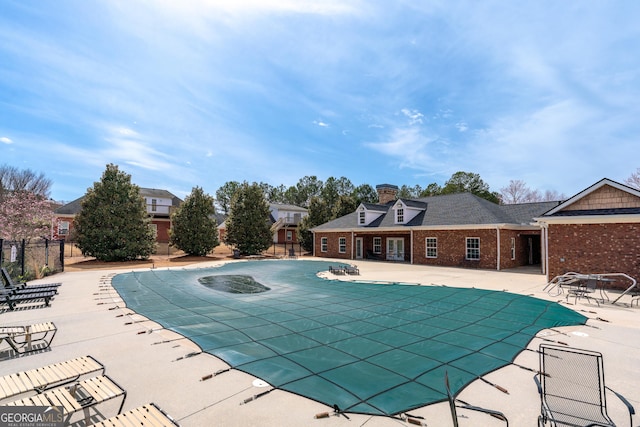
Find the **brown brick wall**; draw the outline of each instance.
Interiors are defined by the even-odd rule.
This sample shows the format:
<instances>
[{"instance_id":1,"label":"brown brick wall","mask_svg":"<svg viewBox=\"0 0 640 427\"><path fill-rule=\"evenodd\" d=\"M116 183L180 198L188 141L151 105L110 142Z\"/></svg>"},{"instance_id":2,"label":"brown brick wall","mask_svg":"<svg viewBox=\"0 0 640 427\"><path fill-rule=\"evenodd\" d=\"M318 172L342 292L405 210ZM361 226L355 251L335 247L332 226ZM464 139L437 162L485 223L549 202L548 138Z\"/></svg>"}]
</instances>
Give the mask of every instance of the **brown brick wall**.
<instances>
[{"instance_id":1,"label":"brown brick wall","mask_svg":"<svg viewBox=\"0 0 640 427\"><path fill-rule=\"evenodd\" d=\"M344 259L351 259L351 232L345 232L343 233L315 233L314 246L314 250L315 256L322 257L326 257ZM339 253L339 237L344 237L346 240L346 253ZM321 252L321 237L327 237L328 239L327 252Z\"/></svg>"},{"instance_id":2,"label":"brown brick wall","mask_svg":"<svg viewBox=\"0 0 640 427\"><path fill-rule=\"evenodd\" d=\"M548 269L550 278L572 271L586 274L593 273L625 273L640 280L640 224L636 223L620 224L550 224L548 229L549 235L549 262Z\"/></svg>"},{"instance_id":3,"label":"brown brick wall","mask_svg":"<svg viewBox=\"0 0 640 427\"><path fill-rule=\"evenodd\" d=\"M277 242L275 243L298 243L297 236L297 229L293 228L289 228L285 229L283 228L277 231ZM292 240L287 240L286 235L287 231L291 231L292 235Z\"/></svg>"},{"instance_id":4,"label":"brown brick wall","mask_svg":"<svg viewBox=\"0 0 640 427\"><path fill-rule=\"evenodd\" d=\"M477 268L496 269L496 230L443 230L425 231L421 230L414 232L414 246L415 250L414 259L414 264L419 264L443 266L458 266L472 268ZM466 260L466 237L480 238L480 260ZM428 236L437 238L438 255L437 258L426 258L426 244L425 240Z\"/></svg>"}]
</instances>

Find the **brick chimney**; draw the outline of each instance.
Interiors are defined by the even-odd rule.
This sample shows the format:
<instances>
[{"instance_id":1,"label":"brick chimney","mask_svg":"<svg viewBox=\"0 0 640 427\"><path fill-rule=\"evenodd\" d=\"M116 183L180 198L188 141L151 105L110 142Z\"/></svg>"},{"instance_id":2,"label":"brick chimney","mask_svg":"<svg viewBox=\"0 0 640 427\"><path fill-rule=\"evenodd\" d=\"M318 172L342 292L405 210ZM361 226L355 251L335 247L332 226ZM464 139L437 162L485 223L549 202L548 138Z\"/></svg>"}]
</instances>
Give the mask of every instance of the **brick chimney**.
<instances>
[{"instance_id":1,"label":"brick chimney","mask_svg":"<svg viewBox=\"0 0 640 427\"><path fill-rule=\"evenodd\" d=\"M399 189L398 186L389 184L381 184L376 186L377 191L379 200L378 203L381 204L387 204L388 202L392 202L396 200L397 194Z\"/></svg>"}]
</instances>

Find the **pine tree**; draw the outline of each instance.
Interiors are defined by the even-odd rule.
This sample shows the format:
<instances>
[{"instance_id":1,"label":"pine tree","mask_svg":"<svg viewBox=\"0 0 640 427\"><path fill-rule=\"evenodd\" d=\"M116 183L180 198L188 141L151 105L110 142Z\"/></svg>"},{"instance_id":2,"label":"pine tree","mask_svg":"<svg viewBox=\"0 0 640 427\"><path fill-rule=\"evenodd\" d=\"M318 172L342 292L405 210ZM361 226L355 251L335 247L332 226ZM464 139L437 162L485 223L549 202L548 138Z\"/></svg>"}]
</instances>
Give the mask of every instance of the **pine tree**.
<instances>
[{"instance_id":1,"label":"pine tree","mask_svg":"<svg viewBox=\"0 0 640 427\"><path fill-rule=\"evenodd\" d=\"M131 183L131 176L119 170L117 165L108 164L99 182L94 183L93 187L89 188L82 202L81 210L74 220L74 227L77 245L83 255L94 257L101 261L123 261L137 259L147 259L153 252L155 248L155 235L150 226L151 220L146 210L146 203L140 194L139 187Z\"/></svg>"},{"instance_id":2,"label":"pine tree","mask_svg":"<svg viewBox=\"0 0 640 427\"><path fill-rule=\"evenodd\" d=\"M314 246L313 235L311 229L324 223L332 219L330 208L324 200L318 197L313 197L310 202L308 211L308 215L303 218L299 226L298 233L298 238L301 245L305 250L310 252L313 251L313 244Z\"/></svg>"},{"instance_id":3,"label":"pine tree","mask_svg":"<svg viewBox=\"0 0 640 427\"><path fill-rule=\"evenodd\" d=\"M254 255L259 254L271 246L273 238L270 228L269 216L270 211L262 190L258 184L249 185L245 181L236 191L230 203L230 212L226 221L225 244L234 247L244 255Z\"/></svg>"},{"instance_id":4,"label":"pine tree","mask_svg":"<svg viewBox=\"0 0 640 427\"><path fill-rule=\"evenodd\" d=\"M219 245L215 215L214 198L203 192L202 188L198 187L194 187L190 195L186 198L184 202L172 216L172 227L170 233L170 244L185 252L190 255L200 256L204 256Z\"/></svg>"}]
</instances>

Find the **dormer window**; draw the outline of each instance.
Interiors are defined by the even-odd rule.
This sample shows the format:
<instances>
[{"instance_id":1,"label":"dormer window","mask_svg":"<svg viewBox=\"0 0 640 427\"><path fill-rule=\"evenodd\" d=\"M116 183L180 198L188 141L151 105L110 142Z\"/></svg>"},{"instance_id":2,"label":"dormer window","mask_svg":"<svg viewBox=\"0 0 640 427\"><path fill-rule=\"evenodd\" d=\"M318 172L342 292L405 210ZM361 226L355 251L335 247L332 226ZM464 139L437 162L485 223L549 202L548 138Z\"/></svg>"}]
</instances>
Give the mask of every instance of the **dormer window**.
<instances>
[{"instance_id":1,"label":"dormer window","mask_svg":"<svg viewBox=\"0 0 640 427\"><path fill-rule=\"evenodd\" d=\"M365 225L366 223L366 213L364 210L359 212L359 217L358 221L359 225Z\"/></svg>"},{"instance_id":2,"label":"dormer window","mask_svg":"<svg viewBox=\"0 0 640 427\"><path fill-rule=\"evenodd\" d=\"M396 211L396 223L404 223L404 209L402 208L397 208Z\"/></svg>"}]
</instances>

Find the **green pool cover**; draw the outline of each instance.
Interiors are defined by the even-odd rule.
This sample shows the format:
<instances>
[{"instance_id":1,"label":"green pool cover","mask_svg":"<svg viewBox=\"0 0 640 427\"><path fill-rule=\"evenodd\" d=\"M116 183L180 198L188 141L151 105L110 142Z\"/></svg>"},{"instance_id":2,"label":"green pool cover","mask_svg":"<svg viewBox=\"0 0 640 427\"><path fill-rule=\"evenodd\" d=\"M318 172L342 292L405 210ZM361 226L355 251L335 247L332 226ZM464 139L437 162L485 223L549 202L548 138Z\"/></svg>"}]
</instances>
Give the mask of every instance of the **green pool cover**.
<instances>
[{"instance_id":1,"label":"green pool cover","mask_svg":"<svg viewBox=\"0 0 640 427\"><path fill-rule=\"evenodd\" d=\"M328 270L330 262L277 260L229 263L217 268L134 272L116 275L111 282L129 308L194 341L206 352L216 356L235 368L260 378L277 388L301 395L347 412L381 415L393 415L445 399L444 376L446 370L454 393L485 374L510 364L541 329L586 323L585 317L556 303L505 292L437 286L346 282L317 278L317 271Z\"/></svg>"}]
</instances>

